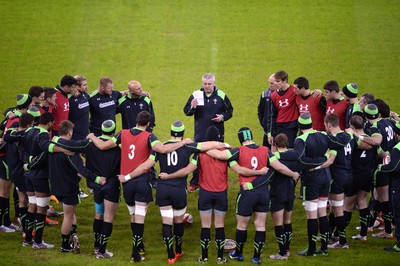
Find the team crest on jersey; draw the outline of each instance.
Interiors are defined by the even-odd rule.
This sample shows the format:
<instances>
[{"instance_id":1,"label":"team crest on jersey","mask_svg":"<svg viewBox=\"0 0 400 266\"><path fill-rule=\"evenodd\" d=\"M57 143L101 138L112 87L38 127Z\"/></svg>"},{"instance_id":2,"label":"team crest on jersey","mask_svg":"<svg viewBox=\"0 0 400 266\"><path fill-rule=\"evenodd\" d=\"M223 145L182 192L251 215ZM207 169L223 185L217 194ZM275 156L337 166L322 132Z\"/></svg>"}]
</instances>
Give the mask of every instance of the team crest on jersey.
<instances>
[{"instance_id":1,"label":"team crest on jersey","mask_svg":"<svg viewBox=\"0 0 400 266\"><path fill-rule=\"evenodd\" d=\"M308 112L309 111L308 106L308 104L302 105L304 104L300 104L299 107L299 111L302 112Z\"/></svg>"},{"instance_id":2,"label":"team crest on jersey","mask_svg":"<svg viewBox=\"0 0 400 266\"><path fill-rule=\"evenodd\" d=\"M141 103L139 104L141 111L143 108L143 104Z\"/></svg>"},{"instance_id":3,"label":"team crest on jersey","mask_svg":"<svg viewBox=\"0 0 400 266\"><path fill-rule=\"evenodd\" d=\"M286 98L284 101L280 100L279 101L279 107L283 108L288 106L289 104L289 99Z\"/></svg>"},{"instance_id":4,"label":"team crest on jersey","mask_svg":"<svg viewBox=\"0 0 400 266\"><path fill-rule=\"evenodd\" d=\"M334 113L334 110L336 109L329 107L328 108L326 111L326 114Z\"/></svg>"},{"instance_id":5,"label":"team crest on jersey","mask_svg":"<svg viewBox=\"0 0 400 266\"><path fill-rule=\"evenodd\" d=\"M217 104L217 99L215 99L213 100L215 105Z\"/></svg>"}]
</instances>

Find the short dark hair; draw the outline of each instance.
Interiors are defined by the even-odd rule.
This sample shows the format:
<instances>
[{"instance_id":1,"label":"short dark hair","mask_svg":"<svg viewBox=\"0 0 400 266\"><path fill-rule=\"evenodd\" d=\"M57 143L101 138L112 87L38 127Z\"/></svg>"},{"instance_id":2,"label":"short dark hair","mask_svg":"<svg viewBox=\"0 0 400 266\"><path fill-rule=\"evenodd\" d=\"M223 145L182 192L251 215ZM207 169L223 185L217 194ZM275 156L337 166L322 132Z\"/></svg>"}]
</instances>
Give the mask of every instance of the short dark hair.
<instances>
[{"instance_id":1,"label":"short dark hair","mask_svg":"<svg viewBox=\"0 0 400 266\"><path fill-rule=\"evenodd\" d=\"M62 121L59 125L59 135L62 136L67 134L74 128L74 124L70 121L69 120L66 120Z\"/></svg>"},{"instance_id":2,"label":"short dark hair","mask_svg":"<svg viewBox=\"0 0 400 266\"><path fill-rule=\"evenodd\" d=\"M149 123L151 122L152 118L151 114L149 112L145 111L141 111L137 116L136 123L137 121L137 125L141 126L145 126Z\"/></svg>"},{"instance_id":3,"label":"short dark hair","mask_svg":"<svg viewBox=\"0 0 400 266\"><path fill-rule=\"evenodd\" d=\"M308 82L307 78L303 77L299 77L294 80L294 84L296 84L299 89L302 88L309 89L309 80Z\"/></svg>"},{"instance_id":4,"label":"short dark hair","mask_svg":"<svg viewBox=\"0 0 400 266\"><path fill-rule=\"evenodd\" d=\"M287 148L289 145L289 141L287 135L283 134L285 133L281 133L277 135L276 135L274 139L274 143L276 147L281 148Z\"/></svg>"},{"instance_id":5,"label":"short dark hair","mask_svg":"<svg viewBox=\"0 0 400 266\"><path fill-rule=\"evenodd\" d=\"M52 113L48 112L44 112L40 117L39 120L39 124L44 125L48 124L50 122L54 122L54 117Z\"/></svg>"},{"instance_id":6,"label":"short dark hair","mask_svg":"<svg viewBox=\"0 0 400 266\"><path fill-rule=\"evenodd\" d=\"M324 85L324 90L327 90L331 92L335 91L339 93L340 92L340 88L338 82L334 80L333 80L326 82Z\"/></svg>"},{"instance_id":7,"label":"short dark hair","mask_svg":"<svg viewBox=\"0 0 400 266\"><path fill-rule=\"evenodd\" d=\"M371 103L376 105L380 114L382 118L386 118L390 117L390 108L388 104L381 99L376 99L371 102Z\"/></svg>"},{"instance_id":8,"label":"short dark hair","mask_svg":"<svg viewBox=\"0 0 400 266\"><path fill-rule=\"evenodd\" d=\"M285 71L282 70L277 72L274 75L275 79L277 80L284 81L288 81L288 73Z\"/></svg>"},{"instance_id":9,"label":"short dark hair","mask_svg":"<svg viewBox=\"0 0 400 266\"><path fill-rule=\"evenodd\" d=\"M19 123L20 127L25 128L30 125L34 122L34 116L28 113L25 113L21 115L19 119Z\"/></svg>"},{"instance_id":10,"label":"short dark hair","mask_svg":"<svg viewBox=\"0 0 400 266\"><path fill-rule=\"evenodd\" d=\"M364 102L367 104L371 103L374 99L375 99L373 94L369 93L365 93L360 96L364 98Z\"/></svg>"},{"instance_id":11,"label":"short dark hair","mask_svg":"<svg viewBox=\"0 0 400 266\"><path fill-rule=\"evenodd\" d=\"M338 127L339 125L339 119L337 115L338 114L332 113L328 114L327 114L324 119L324 121L327 125L328 123L330 124L334 127Z\"/></svg>"},{"instance_id":12,"label":"short dark hair","mask_svg":"<svg viewBox=\"0 0 400 266\"><path fill-rule=\"evenodd\" d=\"M39 97L44 91L42 87L40 86L34 86L30 87L28 94L32 97Z\"/></svg>"},{"instance_id":13,"label":"short dark hair","mask_svg":"<svg viewBox=\"0 0 400 266\"><path fill-rule=\"evenodd\" d=\"M60 86L62 87L66 86L70 87L74 85L77 85L78 83L78 82L74 77L69 75L65 75L64 78L63 76L60 82Z\"/></svg>"},{"instance_id":14,"label":"short dark hair","mask_svg":"<svg viewBox=\"0 0 400 266\"><path fill-rule=\"evenodd\" d=\"M355 115L351 117L349 122L351 126L352 125L355 129L363 129L364 125L364 120L361 116L357 115Z\"/></svg>"},{"instance_id":15,"label":"short dark hair","mask_svg":"<svg viewBox=\"0 0 400 266\"><path fill-rule=\"evenodd\" d=\"M43 88L44 92L44 99L51 98L56 92L57 91L53 88L49 87L45 87Z\"/></svg>"}]
</instances>

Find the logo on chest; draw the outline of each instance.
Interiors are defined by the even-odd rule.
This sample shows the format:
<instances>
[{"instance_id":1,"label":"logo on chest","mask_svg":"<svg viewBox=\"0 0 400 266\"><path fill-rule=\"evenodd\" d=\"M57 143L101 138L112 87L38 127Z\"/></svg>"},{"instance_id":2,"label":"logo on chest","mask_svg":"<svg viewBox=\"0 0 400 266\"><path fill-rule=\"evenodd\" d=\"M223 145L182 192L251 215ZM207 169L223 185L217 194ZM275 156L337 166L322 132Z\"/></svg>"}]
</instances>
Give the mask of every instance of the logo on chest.
<instances>
[{"instance_id":1,"label":"logo on chest","mask_svg":"<svg viewBox=\"0 0 400 266\"><path fill-rule=\"evenodd\" d=\"M299 111L302 112L308 112L309 111L308 104L303 104L305 105L301 104L299 106Z\"/></svg>"},{"instance_id":2,"label":"logo on chest","mask_svg":"<svg viewBox=\"0 0 400 266\"><path fill-rule=\"evenodd\" d=\"M282 108L287 107L289 104L289 99L285 98L287 99L284 99L284 101L280 100L278 101L279 103L279 107Z\"/></svg>"},{"instance_id":3,"label":"logo on chest","mask_svg":"<svg viewBox=\"0 0 400 266\"><path fill-rule=\"evenodd\" d=\"M68 111L69 109L69 103L64 103L64 111Z\"/></svg>"},{"instance_id":4,"label":"logo on chest","mask_svg":"<svg viewBox=\"0 0 400 266\"><path fill-rule=\"evenodd\" d=\"M330 107L330 105L326 111L326 114L334 113L335 109Z\"/></svg>"}]
</instances>

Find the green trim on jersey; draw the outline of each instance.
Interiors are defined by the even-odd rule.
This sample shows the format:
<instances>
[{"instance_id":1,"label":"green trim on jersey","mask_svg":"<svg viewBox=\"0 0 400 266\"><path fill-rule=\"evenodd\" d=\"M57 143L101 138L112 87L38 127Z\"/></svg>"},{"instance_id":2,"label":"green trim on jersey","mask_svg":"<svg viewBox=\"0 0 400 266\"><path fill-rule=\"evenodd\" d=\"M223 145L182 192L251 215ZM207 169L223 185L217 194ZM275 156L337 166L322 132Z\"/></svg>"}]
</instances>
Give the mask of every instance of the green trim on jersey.
<instances>
[{"instance_id":1,"label":"green trim on jersey","mask_svg":"<svg viewBox=\"0 0 400 266\"><path fill-rule=\"evenodd\" d=\"M126 97L122 97L118 99L118 105L121 105L125 100L126 102Z\"/></svg>"},{"instance_id":2,"label":"green trim on jersey","mask_svg":"<svg viewBox=\"0 0 400 266\"><path fill-rule=\"evenodd\" d=\"M218 89L217 91L217 95L224 100L226 95L224 92Z\"/></svg>"},{"instance_id":3,"label":"green trim on jersey","mask_svg":"<svg viewBox=\"0 0 400 266\"><path fill-rule=\"evenodd\" d=\"M268 160L270 164L279 159L274 155L274 157L273 155L270 159L269 157L269 160Z\"/></svg>"},{"instance_id":4,"label":"green trim on jersey","mask_svg":"<svg viewBox=\"0 0 400 266\"><path fill-rule=\"evenodd\" d=\"M6 173L5 180L10 180L9 169L9 168L6 162L2 161L3 167L4 165L5 173Z\"/></svg>"},{"instance_id":5,"label":"green trim on jersey","mask_svg":"<svg viewBox=\"0 0 400 266\"><path fill-rule=\"evenodd\" d=\"M229 163L230 168L231 167L239 163L236 161L232 161L230 162Z\"/></svg>"},{"instance_id":6,"label":"green trim on jersey","mask_svg":"<svg viewBox=\"0 0 400 266\"><path fill-rule=\"evenodd\" d=\"M353 106L352 114L353 112L353 114L357 112L363 113L363 109L362 111L359 103L360 102L355 102Z\"/></svg>"},{"instance_id":7,"label":"green trim on jersey","mask_svg":"<svg viewBox=\"0 0 400 266\"><path fill-rule=\"evenodd\" d=\"M89 96L90 98L96 95L98 92L97 90L94 91L89 94Z\"/></svg>"},{"instance_id":8,"label":"green trim on jersey","mask_svg":"<svg viewBox=\"0 0 400 266\"><path fill-rule=\"evenodd\" d=\"M151 147L154 147L155 144L160 143L162 143L158 140L154 140L156 141L151 142Z\"/></svg>"}]
</instances>

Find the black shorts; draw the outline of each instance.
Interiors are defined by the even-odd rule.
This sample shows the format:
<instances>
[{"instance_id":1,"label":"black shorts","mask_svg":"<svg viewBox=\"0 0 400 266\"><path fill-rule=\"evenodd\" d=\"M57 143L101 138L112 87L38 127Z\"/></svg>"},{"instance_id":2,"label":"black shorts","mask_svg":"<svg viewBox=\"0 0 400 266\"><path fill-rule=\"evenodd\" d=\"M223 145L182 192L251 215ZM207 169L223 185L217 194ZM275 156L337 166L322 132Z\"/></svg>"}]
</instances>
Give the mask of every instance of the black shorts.
<instances>
[{"instance_id":1,"label":"black shorts","mask_svg":"<svg viewBox=\"0 0 400 266\"><path fill-rule=\"evenodd\" d=\"M28 192L27 189L26 185L24 184L14 184L14 185L17 190L17 191L24 192Z\"/></svg>"},{"instance_id":2,"label":"black shorts","mask_svg":"<svg viewBox=\"0 0 400 266\"><path fill-rule=\"evenodd\" d=\"M346 196L349 197L356 195L360 191L370 192L372 187L373 181L373 176L371 172L362 172L358 173L353 173L353 180L352 184L347 191Z\"/></svg>"},{"instance_id":3,"label":"black shorts","mask_svg":"<svg viewBox=\"0 0 400 266\"><path fill-rule=\"evenodd\" d=\"M114 203L119 203L120 199L120 184L119 180L115 179L110 179L112 180L108 180L106 184L99 189L97 189L97 187L93 190L94 194L94 201L99 204L101 204L106 200L107 200Z\"/></svg>"},{"instance_id":4,"label":"black shorts","mask_svg":"<svg viewBox=\"0 0 400 266\"><path fill-rule=\"evenodd\" d=\"M223 212L226 212L228 209L228 194L227 190L220 192L210 192L201 188L200 187L198 202L198 210L201 211L205 211L213 209Z\"/></svg>"},{"instance_id":5,"label":"black shorts","mask_svg":"<svg viewBox=\"0 0 400 266\"><path fill-rule=\"evenodd\" d=\"M390 173L377 172L377 173L374 178L374 185L375 187L379 187L388 186L390 183Z\"/></svg>"},{"instance_id":6,"label":"black shorts","mask_svg":"<svg viewBox=\"0 0 400 266\"><path fill-rule=\"evenodd\" d=\"M182 187L174 186L166 184L166 182L159 182L157 186L156 195L156 203L159 207L168 206L172 206L172 208L177 210L185 208L187 205L187 196L186 187Z\"/></svg>"},{"instance_id":7,"label":"black shorts","mask_svg":"<svg viewBox=\"0 0 400 266\"><path fill-rule=\"evenodd\" d=\"M25 175L23 174L19 174L12 176L11 174L10 178L11 182L15 185L15 187L21 188L18 190L21 191L26 192L27 190L25 182Z\"/></svg>"},{"instance_id":8,"label":"black shorts","mask_svg":"<svg viewBox=\"0 0 400 266\"><path fill-rule=\"evenodd\" d=\"M321 198L327 198L329 193L330 187L330 182L325 182L325 183L313 185L303 185L302 190L302 194L304 202L305 201L310 201L315 200Z\"/></svg>"},{"instance_id":9,"label":"black shorts","mask_svg":"<svg viewBox=\"0 0 400 266\"><path fill-rule=\"evenodd\" d=\"M270 202L268 188L263 186L254 190L244 191L239 191L236 202L236 214L243 216L251 216L255 212L269 212L269 200Z\"/></svg>"},{"instance_id":10,"label":"black shorts","mask_svg":"<svg viewBox=\"0 0 400 266\"><path fill-rule=\"evenodd\" d=\"M335 194L341 194L343 193L347 195L350 192L352 183L352 178L334 178L336 179L332 179L330 191L330 193Z\"/></svg>"},{"instance_id":11,"label":"black shorts","mask_svg":"<svg viewBox=\"0 0 400 266\"><path fill-rule=\"evenodd\" d=\"M0 179L6 180L9 181L10 179L8 165L7 165L5 157L0 157Z\"/></svg>"},{"instance_id":12,"label":"black shorts","mask_svg":"<svg viewBox=\"0 0 400 266\"><path fill-rule=\"evenodd\" d=\"M20 177L16 178L11 178L11 180L17 190L21 192L30 192L26 184L25 177L22 178ZM34 192L34 191L30 191L32 192ZM33 185L32 188L33 190Z\"/></svg>"},{"instance_id":13,"label":"black shorts","mask_svg":"<svg viewBox=\"0 0 400 266\"><path fill-rule=\"evenodd\" d=\"M294 202L294 198L290 200L284 201L282 201L278 198L280 197L272 197L271 195L270 206L270 211L272 212L276 212L282 210L288 211L288 212L293 210Z\"/></svg>"},{"instance_id":14,"label":"black shorts","mask_svg":"<svg viewBox=\"0 0 400 266\"><path fill-rule=\"evenodd\" d=\"M33 178L32 181L34 187L34 191L40 193L45 193L50 194L50 188L49 179L44 178L42 179L37 179Z\"/></svg>"},{"instance_id":15,"label":"black shorts","mask_svg":"<svg viewBox=\"0 0 400 266\"><path fill-rule=\"evenodd\" d=\"M137 180L132 179L125 183L123 183L123 193L126 204L130 206L134 206L135 205L135 201L141 202L145 202L147 203L153 201L152 190L151 186L147 179L142 178Z\"/></svg>"},{"instance_id":16,"label":"black shorts","mask_svg":"<svg viewBox=\"0 0 400 266\"><path fill-rule=\"evenodd\" d=\"M55 195L58 200L64 204L69 205L77 205L81 202L79 194L78 194L74 196L63 196Z\"/></svg>"}]
</instances>

